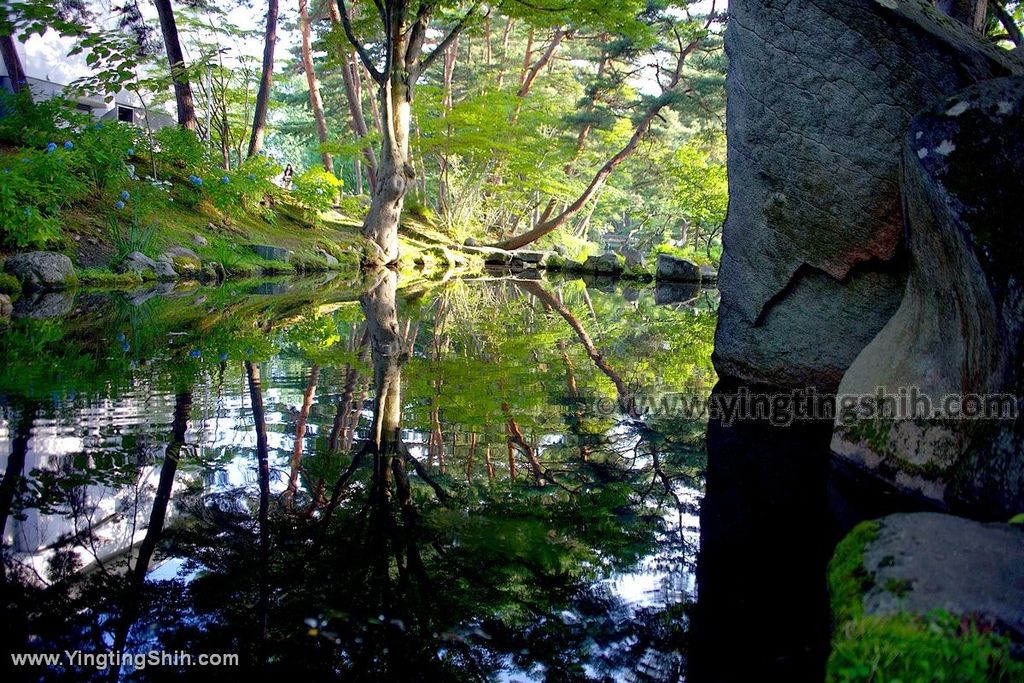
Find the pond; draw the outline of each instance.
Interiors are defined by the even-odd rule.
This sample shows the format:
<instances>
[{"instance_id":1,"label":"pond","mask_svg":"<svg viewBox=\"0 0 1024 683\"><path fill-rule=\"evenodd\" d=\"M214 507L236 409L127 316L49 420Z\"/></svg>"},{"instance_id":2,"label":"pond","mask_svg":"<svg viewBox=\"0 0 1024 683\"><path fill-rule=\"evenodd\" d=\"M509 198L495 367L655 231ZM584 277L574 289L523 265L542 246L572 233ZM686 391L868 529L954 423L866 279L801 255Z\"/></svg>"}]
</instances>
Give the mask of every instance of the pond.
<instances>
[{"instance_id":1,"label":"pond","mask_svg":"<svg viewBox=\"0 0 1024 683\"><path fill-rule=\"evenodd\" d=\"M4 644L13 653L63 653L64 660L30 669L42 680L166 680L218 675L200 655L237 657L237 665L321 680L679 680L685 676L696 607L701 505L708 468L704 404L716 381L710 360L718 299L715 291L657 292L620 283L501 278L401 283L389 272L359 283L280 281L183 290L155 287L131 293L50 294L0 329L4 363L0 379L0 509L4 532ZM124 651L121 661L96 661L95 654ZM696 634L716 638L713 618Z\"/></svg>"}]
</instances>

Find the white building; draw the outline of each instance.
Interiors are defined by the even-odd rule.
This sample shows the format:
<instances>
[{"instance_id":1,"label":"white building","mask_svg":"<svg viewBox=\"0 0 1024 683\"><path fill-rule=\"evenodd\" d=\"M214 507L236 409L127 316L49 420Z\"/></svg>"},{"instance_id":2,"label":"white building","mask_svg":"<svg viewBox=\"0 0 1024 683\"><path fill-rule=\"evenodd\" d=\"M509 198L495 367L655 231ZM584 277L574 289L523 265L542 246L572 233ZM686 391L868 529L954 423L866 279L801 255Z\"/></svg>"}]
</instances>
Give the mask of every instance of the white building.
<instances>
[{"instance_id":1,"label":"white building","mask_svg":"<svg viewBox=\"0 0 1024 683\"><path fill-rule=\"evenodd\" d=\"M28 86L37 101L51 98L63 94L75 103L77 109L89 112L98 120L117 120L156 130L176 123L176 118L159 107L152 106L144 107L138 97L126 91L113 95L84 95L67 91L67 85L88 74L89 70L82 55L66 56L73 45L72 39L61 37L51 30L42 36L34 35L24 43L15 39L15 48L21 60ZM0 58L0 88L11 92L13 88L7 65Z\"/></svg>"}]
</instances>

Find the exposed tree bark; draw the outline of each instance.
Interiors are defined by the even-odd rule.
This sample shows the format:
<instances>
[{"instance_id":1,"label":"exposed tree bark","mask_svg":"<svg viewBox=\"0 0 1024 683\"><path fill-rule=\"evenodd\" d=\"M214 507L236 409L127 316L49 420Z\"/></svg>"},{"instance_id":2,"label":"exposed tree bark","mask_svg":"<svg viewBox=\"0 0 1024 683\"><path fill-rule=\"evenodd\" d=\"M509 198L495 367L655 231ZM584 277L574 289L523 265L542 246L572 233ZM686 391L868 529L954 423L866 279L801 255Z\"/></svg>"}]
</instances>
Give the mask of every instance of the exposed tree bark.
<instances>
[{"instance_id":1,"label":"exposed tree bark","mask_svg":"<svg viewBox=\"0 0 1024 683\"><path fill-rule=\"evenodd\" d=\"M154 0L158 15L169 64L174 91L179 125L188 130L196 130L197 122L194 106L193 96L179 39L175 20L170 0Z\"/></svg>"},{"instance_id":2,"label":"exposed tree bark","mask_svg":"<svg viewBox=\"0 0 1024 683\"><path fill-rule=\"evenodd\" d=\"M279 10L279 0L268 0L268 6L260 83L257 94L250 140L247 156L252 157L262 149L265 135L266 123L270 95L273 79L274 56Z\"/></svg>"},{"instance_id":3,"label":"exposed tree bark","mask_svg":"<svg viewBox=\"0 0 1024 683\"><path fill-rule=\"evenodd\" d=\"M347 53L343 55L342 75L343 85L350 116L353 135L359 140L366 139L368 132L362 106L361 83L360 72L362 68L356 55ZM357 179L357 193L363 194L363 179L361 173L365 170L367 183L372 195L376 184L377 160L373 148L368 145L361 150L367 165L365 166L356 158L354 171ZM338 25L342 24L341 12L334 0L329 0L327 4L331 21ZM351 7L349 16L351 19Z\"/></svg>"},{"instance_id":4,"label":"exposed tree bark","mask_svg":"<svg viewBox=\"0 0 1024 683\"><path fill-rule=\"evenodd\" d=\"M328 142L328 129L318 80L315 75L312 54L312 41L307 4L307 0L299 0L299 20L301 36L301 57L309 91L311 107L315 122L318 140L322 146ZM327 151L322 151L321 156L324 167L330 173L334 173L333 159Z\"/></svg>"},{"instance_id":5,"label":"exposed tree bark","mask_svg":"<svg viewBox=\"0 0 1024 683\"><path fill-rule=\"evenodd\" d=\"M514 18L508 18L505 27L503 31L501 45L502 45L501 62L497 79L497 89L501 90L503 86L508 64L508 48L510 36L515 23Z\"/></svg>"},{"instance_id":6,"label":"exposed tree bark","mask_svg":"<svg viewBox=\"0 0 1024 683\"><path fill-rule=\"evenodd\" d=\"M952 18L966 25L979 33L984 33L986 22L988 0L939 0L935 3L938 9Z\"/></svg>"},{"instance_id":7,"label":"exposed tree bark","mask_svg":"<svg viewBox=\"0 0 1024 683\"><path fill-rule=\"evenodd\" d=\"M363 224L363 235L378 247L378 253L371 261L381 265L395 264L399 258L398 229L406 193L416 175L409 157L411 109L416 84L419 78L447 49L476 11L477 4L473 5L465 16L429 54L422 56L434 3L420 3L414 11L412 0L380 0L377 4L384 31L384 66L379 70L364 46L355 36L344 0L338 0L342 23L346 36L378 87L382 113L382 143L376 183L369 211Z\"/></svg>"}]
</instances>

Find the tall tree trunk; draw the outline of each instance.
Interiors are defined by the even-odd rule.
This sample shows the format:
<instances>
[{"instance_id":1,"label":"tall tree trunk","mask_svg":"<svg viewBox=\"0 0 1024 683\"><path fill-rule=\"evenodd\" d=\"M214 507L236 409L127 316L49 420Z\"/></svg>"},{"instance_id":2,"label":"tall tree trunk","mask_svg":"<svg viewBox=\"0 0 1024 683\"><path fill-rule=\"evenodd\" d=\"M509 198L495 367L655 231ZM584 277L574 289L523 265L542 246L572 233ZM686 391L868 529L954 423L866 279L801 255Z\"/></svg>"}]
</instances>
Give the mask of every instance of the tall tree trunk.
<instances>
[{"instance_id":1,"label":"tall tree trunk","mask_svg":"<svg viewBox=\"0 0 1024 683\"><path fill-rule=\"evenodd\" d=\"M509 40L511 32L514 26L514 19L508 18L505 27L503 31L501 45L502 45L501 60L497 81L497 89L502 90L507 69L508 59L507 61Z\"/></svg>"},{"instance_id":2,"label":"tall tree trunk","mask_svg":"<svg viewBox=\"0 0 1024 683\"><path fill-rule=\"evenodd\" d=\"M395 263L399 258L398 229L406 193L415 173L409 161L409 142L411 119L412 86L408 73L401 69L395 69L380 89L380 95L383 123L383 136L380 161L377 173L377 181L369 212L363 225L363 235L379 246L379 261L385 265ZM404 34L395 32L396 54L404 55Z\"/></svg>"},{"instance_id":3,"label":"tall tree trunk","mask_svg":"<svg viewBox=\"0 0 1024 683\"><path fill-rule=\"evenodd\" d=\"M296 424L296 431L290 463L290 474L284 497L284 505L287 510L292 508L294 497L298 490L298 482L304 448L304 440L307 429L308 419L320 373L320 367L316 364L312 364L310 372L310 376L303 396L303 400Z\"/></svg>"},{"instance_id":4,"label":"tall tree trunk","mask_svg":"<svg viewBox=\"0 0 1024 683\"><path fill-rule=\"evenodd\" d=\"M319 83L315 75L312 54L311 35L307 4L307 0L299 0L299 19L301 35L301 57L309 91L311 107L316 126L318 139L321 145L327 144L328 139L327 125ZM321 151L322 162L326 170L332 174L334 173L334 167L331 155L325 151Z\"/></svg>"},{"instance_id":5,"label":"tall tree trunk","mask_svg":"<svg viewBox=\"0 0 1024 683\"><path fill-rule=\"evenodd\" d=\"M178 124L183 128L194 131L197 127L193 96L179 39L175 20L170 0L154 0L158 15L170 69L175 95L178 119Z\"/></svg>"},{"instance_id":6,"label":"tall tree trunk","mask_svg":"<svg viewBox=\"0 0 1024 683\"><path fill-rule=\"evenodd\" d=\"M349 110L353 135L359 140L367 138L368 132L362 106L361 83L360 65L358 57L347 51L343 58L342 75L343 85ZM366 161L365 171L367 183L372 196L376 185L377 160L373 148L368 145L361 150ZM342 25L342 19L339 7L334 0L329 0L327 4L330 18L333 24ZM363 190L361 173L364 169L362 163L356 158L354 168L354 172L357 178L357 193L362 194Z\"/></svg>"},{"instance_id":7,"label":"tall tree trunk","mask_svg":"<svg viewBox=\"0 0 1024 683\"><path fill-rule=\"evenodd\" d=\"M952 18L966 25L978 33L985 33L988 0L939 0L936 4L938 9Z\"/></svg>"},{"instance_id":8,"label":"tall tree trunk","mask_svg":"<svg viewBox=\"0 0 1024 683\"><path fill-rule=\"evenodd\" d=\"M279 6L278 0L268 0L268 6L260 84L257 92L252 129L247 156L252 157L262 150L265 135L266 121L273 78L274 56L276 40Z\"/></svg>"},{"instance_id":9,"label":"tall tree trunk","mask_svg":"<svg viewBox=\"0 0 1024 683\"><path fill-rule=\"evenodd\" d=\"M536 78L539 74L549 63L556 53L563 40L569 33L563 29L558 27L555 31L549 44L536 63L527 66L525 70L520 88L517 94L520 98L524 97L529 93ZM530 57L529 51L526 58Z\"/></svg>"}]
</instances>

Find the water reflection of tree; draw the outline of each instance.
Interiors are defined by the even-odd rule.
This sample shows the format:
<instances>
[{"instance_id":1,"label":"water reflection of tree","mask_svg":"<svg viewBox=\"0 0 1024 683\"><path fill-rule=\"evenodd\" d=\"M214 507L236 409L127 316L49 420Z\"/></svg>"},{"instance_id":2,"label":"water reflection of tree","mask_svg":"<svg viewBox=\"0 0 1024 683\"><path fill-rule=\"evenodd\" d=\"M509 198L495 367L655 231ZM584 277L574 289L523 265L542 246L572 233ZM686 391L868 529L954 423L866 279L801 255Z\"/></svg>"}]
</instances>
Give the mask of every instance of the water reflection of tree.
<instances>
[{"instance_id":1,"label":"water reflection of tree","mask_svg":"<svg viewBox=\"0 0 1024 683\"><path fill-rule=\"evenodd\" d=\"M128 648L239 652L248 666L366 680L469 680L489 678L496 669L542 667L550 680L608 676L641 669L648 652L666 653L655 678L669 676L684 640L682 608L634 610L596 580L649 554L665 525L661 513L680 474L690 471L673 443L634 424L629 433L634 453L601 437L612 422L583 415L580 406L592 381L579 386L567 345L556 346L566 372L547 375L539 388L569 405L585 450L545 446L542 456L516 402L505 399L492 424L501 425L534 476L513 480L491 477L486 489L453 478L412 453L401 421L410 399L403 400L402 369L414 352L415 326L398 318L394 273L387 272L360 300L367 330L352 328L347 351L366 345L371 350L374 402L369 432L358 431L360 374L353 363L342 370L340 395L325 450L308 452L298 429L288 473L298 484L284 496L272 494L267 426L259 364L244 363L256 437L257 489L195 499L186 518L163 533L157 504L149 518L164 555L183 558L195 575L189 583L91 576L30 599L35 629L61 644L103 643L120 625ZM298 419L308 415L321 376L310 373ZM431 363L444 365L447 343L442 341ZM507 365L511 359L491 354L481 362ZM442 395L434 390L431 410L443 410ZM84 615L108 614L100 624L88 624ZM557 333L563 343L577 337L562 328ZM53 611L54 619L40 617L42 604ZM651 447L663 459L651 469ZM148 561L129 573L144 576ZM74 593L75 598L61 605L57 597ZM494 389L480 386L481 397Z\"/></svg>"}]
</instances>

